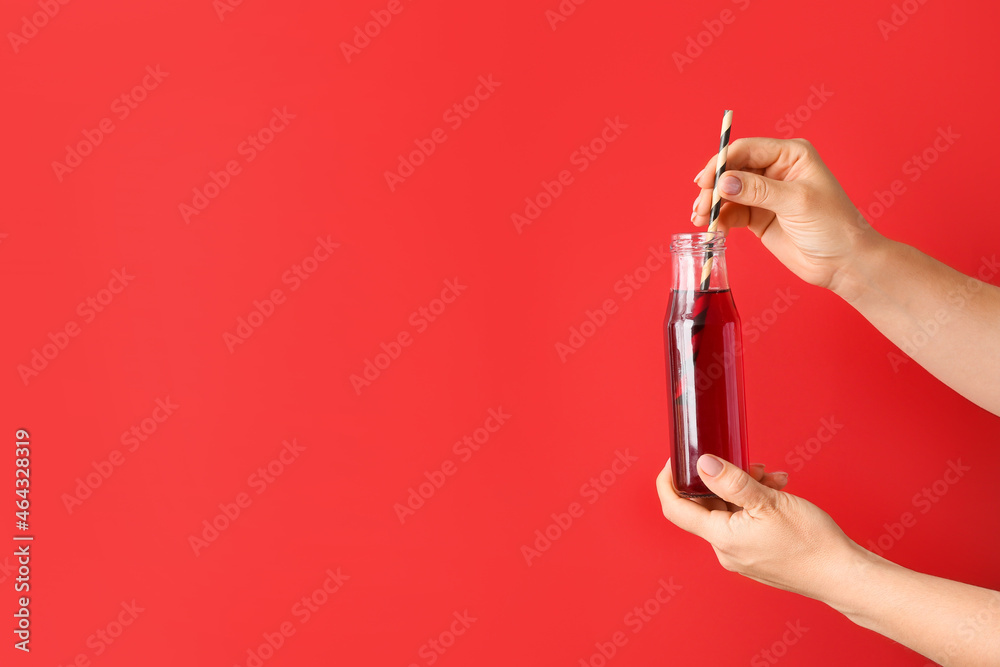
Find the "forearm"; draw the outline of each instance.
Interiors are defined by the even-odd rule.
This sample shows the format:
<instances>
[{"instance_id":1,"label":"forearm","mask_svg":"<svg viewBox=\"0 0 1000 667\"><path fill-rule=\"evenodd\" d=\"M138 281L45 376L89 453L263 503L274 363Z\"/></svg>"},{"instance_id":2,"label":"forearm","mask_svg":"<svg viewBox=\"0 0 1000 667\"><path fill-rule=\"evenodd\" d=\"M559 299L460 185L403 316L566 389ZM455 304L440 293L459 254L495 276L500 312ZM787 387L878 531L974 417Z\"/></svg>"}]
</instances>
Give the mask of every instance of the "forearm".
<instances>
[{"instance_id":1,"label":"forearm","mask_svg":"<svg viewBox=\"0 0 1000 667\"><path fill-rule=\"evenodd\" d=\"M845 581L822 596L822 600L858 624L896 641L943 665L954 666L1000 666L1000 592L911 571L858 547L847 559L844 568Z\"/></svg>"},{"instance_id":2,"label":"forearm","mask_svg":"<svg viewBox=\"0 0 1000 667\"><path fill-rule=\"evenodd\" d=\"M937 378L973 402L995 414L1000 414L1000 288L965 275L909 246L873 234L849 267L841 271L833 288L890 340ZM989 279L998 273L995 255L981 266L980 276Z\"/></svg>"}]
</instances>

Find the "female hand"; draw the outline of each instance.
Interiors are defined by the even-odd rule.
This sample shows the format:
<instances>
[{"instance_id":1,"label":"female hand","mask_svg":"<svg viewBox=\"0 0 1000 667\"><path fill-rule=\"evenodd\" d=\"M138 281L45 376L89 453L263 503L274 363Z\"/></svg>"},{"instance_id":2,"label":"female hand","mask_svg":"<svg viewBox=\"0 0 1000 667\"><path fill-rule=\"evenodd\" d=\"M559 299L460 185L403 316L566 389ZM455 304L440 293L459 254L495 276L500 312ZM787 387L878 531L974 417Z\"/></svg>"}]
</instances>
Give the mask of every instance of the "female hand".
<instances>
[{"instance_id":1,"label":"female hand","mask_svg":"<svg viewBox=\"0 0 1000 667\"><path fill-rule=\"evenodd\" d=\"M781 491L787 484L788 480L788 474L782 471L771 473L767 473L765 464L756 463L749 465L749 474L756 481L770 488ZM691 500L708 509L713 510L720 509L732 512L739 510L739 506L719 498L692 498ZM670 458L666 465L670 467Z\"/></svg>"},{"instance_id":2,"label":"female hand","mask_svg":"<svg viewBox=\"0 0 1000 667\"><path fill-rule=\"evenodd\" d=\"M783 140L766 138L747 138L734 141L728 149L727 170L720 179L719 192L723 200L718 223L722 232L737 227L748 227L782 263L797 275L811 284L837 290L839 272L862 260L861 256L883 239L864 219L810 143L802 139ZM709 224L713 185L718 154L710 159L694 181L703 189L695 201L692 221L697 227Z\"/></svg>"},{"instance_id":3,"label":"female hand","mask_svg":"<svg viewBox=\"0 0 1000 667\"><path fill-rule=\"evenodd\" d=\"M657 477L657 488L665 517L681 528L707 540L713 547L721 565L726 569L775 587L820 599L834 589L850 569L860 547L848 538L827 513L806 500L773 488L767 482L784 481L762 476L764 484L732 464L711 455L703 455L697 463L701 480L721 499L709 508L678 495L673 485L669 462ZM722 500L730 504L722 509Z\"/></svg>"}]
</instances>

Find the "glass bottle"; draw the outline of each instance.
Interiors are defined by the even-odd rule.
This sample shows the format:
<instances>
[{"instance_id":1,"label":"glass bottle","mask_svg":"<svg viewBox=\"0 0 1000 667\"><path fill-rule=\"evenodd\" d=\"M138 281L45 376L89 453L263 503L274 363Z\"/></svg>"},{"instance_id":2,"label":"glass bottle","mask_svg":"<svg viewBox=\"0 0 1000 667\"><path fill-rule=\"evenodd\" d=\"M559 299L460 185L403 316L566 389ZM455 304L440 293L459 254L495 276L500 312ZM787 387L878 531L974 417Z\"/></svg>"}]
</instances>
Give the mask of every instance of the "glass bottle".
<instances>
[{"instance_id":1,"label":"glass bottle","mask_svg":"<svg viewBox=\"0 0 1000 667\"><path fill-rule=\"evenodd\" d=\"M747 471L749 465L743 379L741 323L729 287L725 255L725 235L721 232L673 235L671 245L673 288L664 324L664 334L672 432L671 461L674 484L680 494L687 497L715 497L702 481L697 470L698 456L712 453Z\"/></svg>"}]
</instances>

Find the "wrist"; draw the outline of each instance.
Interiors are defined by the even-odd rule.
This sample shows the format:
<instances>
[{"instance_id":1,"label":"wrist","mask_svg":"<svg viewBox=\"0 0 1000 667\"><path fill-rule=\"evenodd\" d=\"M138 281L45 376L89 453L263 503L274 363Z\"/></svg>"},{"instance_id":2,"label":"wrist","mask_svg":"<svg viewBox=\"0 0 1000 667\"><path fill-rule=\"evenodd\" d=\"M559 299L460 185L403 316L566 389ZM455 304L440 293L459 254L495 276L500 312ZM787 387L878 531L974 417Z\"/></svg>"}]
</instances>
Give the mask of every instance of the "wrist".
<instances>
[{"instance_id":1,"label":"wrist","mask_svg":"<svg viewBox=\"0 0 1000 667\"><path fill-rule=\"evenodd\" d=\"M863 229L851 229L852 241L851 250L841 265L837 268L829 285L830 290L849 303L855 305L876 287L878 278L884 273L883 269L884 265L897 243L879 233L870 226Z\"/></svg>"},{"instance_id":2,"label":"wrist","mask_svg":"<svg viewBox=\"0 0 1000 667\"><path fill-rule=\"evenodd\" d=\"M838 562L837 573L838 584L828 588L823 596L818 598L832 608L846 616L856 624L871 629L878 622L879 610L872 607L873 601L879 598L883 582L901 567L871 552L852 541Z\"/></svg>"}]
</instances>

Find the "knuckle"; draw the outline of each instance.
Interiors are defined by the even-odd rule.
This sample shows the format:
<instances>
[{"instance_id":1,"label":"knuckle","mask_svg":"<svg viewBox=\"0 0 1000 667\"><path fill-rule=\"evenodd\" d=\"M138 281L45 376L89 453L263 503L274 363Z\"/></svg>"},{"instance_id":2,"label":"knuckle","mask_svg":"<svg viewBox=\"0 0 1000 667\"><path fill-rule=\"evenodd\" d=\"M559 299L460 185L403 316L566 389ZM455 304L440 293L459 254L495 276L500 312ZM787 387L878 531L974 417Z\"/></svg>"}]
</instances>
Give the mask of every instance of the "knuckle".
<instances>
[{"instance_id":1,"label":"knuckle","mask_svg":"<svg viewBox=\"0 0 1000 667\"><path fill-rule=\"evenodd\" d=\"M814 152L815 149L812 143L806 139L802 138L796 138L791 141L797 144L803 148L808 152Z\"/></svg>"},{"instance_id":2,"label":"knuckle","mask_svg":"<svg viewBox=\"0 0 1000 667\"><path fill-rule=\"evenodd\" d=\"M777 502L777 494L770 492L762 494L758 501L756 508L757 515L772 516L779 513Z\"/></svg>"},{"instance_id":3,"label":"knuckle","mask_svg":"<svg viewBox=\"0 0 1000 667\"><path fill-rule=\"evenodd\" d=\"M751 186L750 199L753 204L763 204L767 202L770 195L768 187L765 181L759 178L753 178L751 181Z\"/></svg>"},{"instance_id":4,"label":"knuckle","mask_svg":"<svg viewBox=\"0 0 1000 667\"><path fill-rule=\"evenodd\" d=\"M739 572L739 563L732 557L724 551L716 549L717 558L721 566L726 570L732 572Z\"/></svg>"},{"instance_id":5,"label":"knuckle","mask_svg":"<svg viewBox=\"0 0 1000 667\"><path fill-rule=\"evenodd\" d=\"M759 499L757 511L759 515L773 517L781 515L785 513L787 508L787 495L782 492L771 489L765 489Z\"/></svg>"},{"instance_id":6,"label":"knuckle","mask_svg":"<svg viewBox=\"0 0 1000 667\"><path fill-rule=\"evenodd\" d=\"M727 482L731 492L735 495L740 495L745 491L751 480L750 476L746 474L741 474L740 469L733 467L729 471L730 478Z\"/></svg>"},{"instance_id":7,"label":"knuckle","mask_svg":"<svg viewBox=\"0 0 1000 667\"><path fill-rule=\"evenodd\" d=\"M792 496L784 492L774 492L769 494L768 504L775 514L791 514L792 505L791 504L791 500Z\"/></svg>"}]
</instances>

